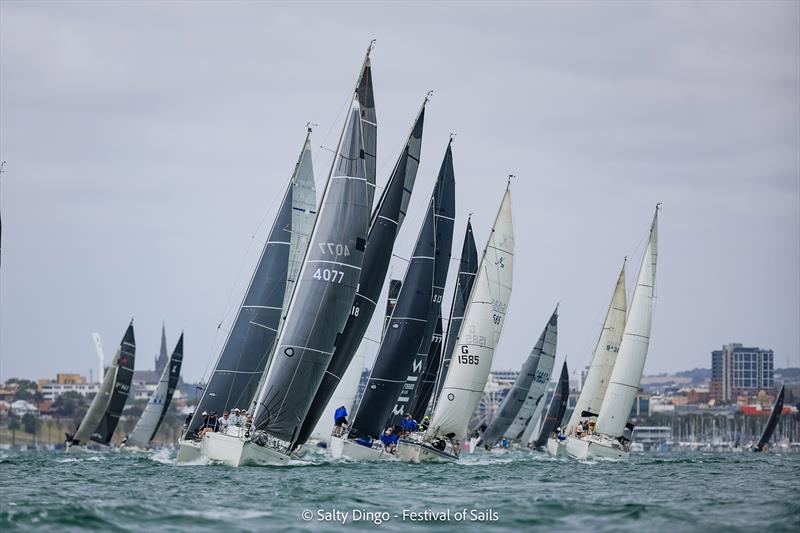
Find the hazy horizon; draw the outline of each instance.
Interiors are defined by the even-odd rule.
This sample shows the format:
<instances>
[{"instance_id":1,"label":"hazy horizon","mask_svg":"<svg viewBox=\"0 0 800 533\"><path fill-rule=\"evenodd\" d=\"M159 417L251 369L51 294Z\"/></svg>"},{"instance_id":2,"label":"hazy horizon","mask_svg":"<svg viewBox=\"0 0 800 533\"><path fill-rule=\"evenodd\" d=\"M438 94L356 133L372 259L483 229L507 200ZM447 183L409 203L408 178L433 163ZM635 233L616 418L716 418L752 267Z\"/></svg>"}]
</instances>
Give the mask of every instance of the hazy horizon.
<instances>
[{"instance_id":1,"label":"hazy horizon","mask_svg":"<svg viewBox=\"0 0 800 533\"><path fill-rule=\"evenodd\" d=\"M409 256L450 132L458 132L453 147L458 205L452 256L458 258L467 214L472 212L476 243L482 250L509 173L517 175L513 187L517 254L510 310L493 369L519 369L556 304L560 303L557 366L567 356L571 373L588 363L623 257L630 256L627 272L629 298L637 274L642 245L656 202L661 202L656 312L645 374L710 367L711 351L733 341L775 350L775 368L800 365L800 5L796 2L676 3L312 3L172 3L0 2L0 160L7 160L0 184L3 233L0 279L0 379L54 377L57 372L97 372L92 332L100 332L108 363L132 316L136 318L137 370L151 369L165 321L169 351L185 329L184 380L195 383L208 373L226 336L216 326L232 319L310 122L318 124L312 138L318 192L327 176L331 148L342 125L343 111L370 38L378 39L372 58L378 129L378 185L384 184L425 92L435 91L426 114L421 163L409 212L394 250L401 258ZM401 279L406 263L395 259L390 272ZM448 310L454 273L451 268L444 300ZM366 340L371 355L378 347Z\"/></svg>"}]
</instances>

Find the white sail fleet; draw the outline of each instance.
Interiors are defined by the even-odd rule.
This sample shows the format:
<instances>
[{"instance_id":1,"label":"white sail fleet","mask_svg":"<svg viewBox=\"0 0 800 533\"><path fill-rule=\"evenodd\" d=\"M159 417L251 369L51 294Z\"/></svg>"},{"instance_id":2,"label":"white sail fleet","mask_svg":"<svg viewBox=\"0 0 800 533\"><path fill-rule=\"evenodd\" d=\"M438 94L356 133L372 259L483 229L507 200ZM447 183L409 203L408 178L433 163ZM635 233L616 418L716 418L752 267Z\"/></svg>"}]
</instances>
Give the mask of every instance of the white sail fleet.
<instances>
[{"instance_id":1,"label":"white sail fleet","mask_svg":"<svg viewBox=\"0 0 800 533\"><path fill-rule=\"evenodd\" d=\"M301 456L309 442L325 442L331 455L359 460L458 461L462 454L496 446L535 447L578 459L597 457L626 458L632 441L628 416L637 393L648 349L654 303L658 206L629 308L622 267L584 386L570 419L563 421L570 384L565 361L551 405L545 406L545 391L556 361L558 308L553 312L493 421L475 418L509 311L512 290L516 241L513 220L510 175L482 250L477 249L470 220L467 224L449 314L442 310L456 219L456 176L451 135L406 272L387 310L379 349L360 403L351 415L332 419L333 412L353 405L364 359L364 336L374 315L415 184L420 159L427 95L422 103L384 189L375 199L377 126L369 44L319 202L316 196L309 129L263 250L228 335L194 413L179 440L178 462L206 460L232 465L284 465ZM135 348L131 323L99 393L70 443L109 442L129 389ZM183 350L182 335L165 375L125 446L145 449L154 436L174 390ZM209 429L209 419L235 408L247 408L246 420Z\"/></svg>"}]
</instances>

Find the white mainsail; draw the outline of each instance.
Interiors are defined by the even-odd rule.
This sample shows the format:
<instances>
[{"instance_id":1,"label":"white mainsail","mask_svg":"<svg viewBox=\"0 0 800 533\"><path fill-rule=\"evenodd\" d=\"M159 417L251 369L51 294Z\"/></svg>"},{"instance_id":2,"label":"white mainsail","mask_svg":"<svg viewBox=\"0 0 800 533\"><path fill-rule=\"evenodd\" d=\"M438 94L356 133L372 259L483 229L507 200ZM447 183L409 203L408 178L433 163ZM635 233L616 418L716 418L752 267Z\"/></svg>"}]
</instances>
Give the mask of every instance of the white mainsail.
<instances>
[{"instance_id":1,"label":"white mainsail","mask_svg":"<svg viewBox=\"0 0 800 533\"><path fill-rule=\"evenodd\" d=\"M490 370L495 349L501 335L511 295L513 272L514 237L512 215L511 192L507 187L484 252L462 326L461 333L452 355L450 368L438 400L427 435L431 438L436 436L454 434L455 439L461 441L467 436L468 423L481 398Z\"/></svg>"},{"instance_id":2,"label":"white mainsail","mask_svg":"<svg viewBox=\"0 0 800 533\"><path fill-rule=\"evenodd\" d=\"M622 436L640 383L649 345L653 310L657 255L657 227L658 205L651 226L649 239L642 261L621 343L605 397L600 408L595 432L615 438Z\"/></svg>"},{"instance_id":3,"label":"white mainsail","mask_svg":"<svg viewBox=\"0 0 800 533\"><path fill-rule=\"evenodd\" d=\"M567 426L567 434L571 434L582 417L582 413L586 411L597 414L603 402L615 364L625 326L627 311L627 302L625 272L625 263L623 263L596 347L594 351L589 370L574 409Z\"/></svg>"},{"instance_id":4,"label":"white mainsail","mask_svg":"<svg viewBox=\"0 0 800 533\"><path fill-rule=\"evenodd\" d=\"M526 427L519 440L519 444L522 446L526 446L539 434L539 430L543 422L545 401L544 396L542 395L535 407L535 409Z\"/></svg>"}]
</instances>

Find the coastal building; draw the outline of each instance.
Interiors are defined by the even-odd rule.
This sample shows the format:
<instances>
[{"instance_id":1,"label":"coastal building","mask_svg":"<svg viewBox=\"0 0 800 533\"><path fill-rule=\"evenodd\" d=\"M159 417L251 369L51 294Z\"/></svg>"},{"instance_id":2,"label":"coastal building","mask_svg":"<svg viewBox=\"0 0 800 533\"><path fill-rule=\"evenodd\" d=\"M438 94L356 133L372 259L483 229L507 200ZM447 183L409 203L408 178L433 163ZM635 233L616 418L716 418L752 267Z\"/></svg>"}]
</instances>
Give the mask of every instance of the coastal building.
<instances>
[{"instance_id":1,"label":"coastal building","mask_svg":"<svg viewBox=\"0 0 800 533\"><path fill-rule=\"evenodd\" d=\"M736 401L737 397L743 395L748 396L757 394L761 390L771 390L774 386L774 354L772 350L755 347L746 347L739 343L731 343L723 346L721 350L712 350L712 375L710 385L710 397L720 402L727 402Z\"/></svg>"},{"instance_id":2,"label":"coastal building","mask_svg":"<svg viewBox=\"0 0 800 533\"><path fill-rule=\"evenodd\" d=\"M100 383L89 383L86 377L79 374L66 373L64 374L57 374L55 380L43 379L37 380L38 389L44 400L54 401L63 394L67 392L75 392L83 396L91 396L95 394L99 391Z\"/></svg>"}]
</instances>

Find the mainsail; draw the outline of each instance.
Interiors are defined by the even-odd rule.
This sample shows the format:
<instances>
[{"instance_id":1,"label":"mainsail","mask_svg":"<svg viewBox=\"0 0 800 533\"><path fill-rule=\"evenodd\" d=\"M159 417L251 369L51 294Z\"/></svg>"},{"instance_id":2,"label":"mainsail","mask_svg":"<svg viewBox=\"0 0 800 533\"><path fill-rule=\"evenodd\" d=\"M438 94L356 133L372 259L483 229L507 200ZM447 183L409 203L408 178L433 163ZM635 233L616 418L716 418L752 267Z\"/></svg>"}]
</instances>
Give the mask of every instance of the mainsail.
<instances>
[{"instance_id":1,"label":"mainsail","mask_svg":"<svg viewBox=\"0 0 800 533\"><path fill-rule=\"evenodd\" d=\"M527 425L516 440L521 446L525 446L533 440L539 434L539 430L543 422L545 401L543 395L537 405Z\"/></svg>"},{"instance_id":2,"label":"mainsail","mask_svg":"<svg viewBox=\"0 0 800 533\"><path fill-rule=\"evenodd\" d=\"M369 219L368 197L369 193L366 176L360 105L354 97L336 153L309 246L269 370L260 387L252 426L280 440L291 444L295 440L328 365L353 303L365 248Z\"/></svg>"},{"instance_id":3,"label":"mainsail","mask_svg":"<svg viewBox=\"0 0 800 533\"><path fill-rule=\"evenodd\" d=\"M104 379L100 389L93 399L87 412L74 435L68 437L68 442L72 444L85 444L89 439L104 444L110 442L128 397L132 380L135 357L135 341L132 320L125 333L119 348L106 371Z\"/></svg>"},{"instance_id":4,"label":"mainsail","mask_svg":"<svg viewBox=\"0 0 800 533\"><path fill-rule=\"evenodd\" d=\"M460 336L454 350L450 368L426 436L433 438L439 435L448 436L460 441L466 437L468 423L481 398L488 376L494 353L504 325L512 288L514 241L510 187L507 187L479 266L477 278L467 306Z\"/></svg>"},{"instance_id":5,"label":"mainsail","mask_svg":"<svg viewBox=\"0 0 800 533\"><path fill-rule=\"evenodd\" d=\"M755 451L759 452L763 451L771 439L776 427L783 409L784 401L784 385L782 385L771 412L770 416L762 434L754 450Z\"/></svg>"},{"instance_id":6,"label":"mainsail","mask_svg":"<svg viewBox=\"0 0 800 533\"><path fill-rule=\"evenodd\" d=\"M557 326L558 314L556 308L549 319L536 344L525 361L511 389L504 399L495 417L484 432L481 438L484 445L493 446L503 435L516 440L520 437L539 403L543 401L543 396L553 368L557 343Z\"/></svg>"},{"instance_id":7,"label":"mainsail","mask_svg":"<svg viewBox=\"0 0 800 533\"><path fill-rule=\"evenodd\" d=\"M560 426L566 410L569 397L569 377L566 359L562 367L560 377L547 411L546 415L538 436L534 443L534 447L539 448L545 446L552 432Z\"/></svg>"},{"instance_id":8,"label":"mainsail","mask_svg":"<svg viewBox=\"0 0 800 533\"><path fill-rule=\"evenodd\" d=\"M627 301L625 281L625 261L622 266L597 344L595 348L588 373L577 400L575 408L566 427L566 434L572 434L584 412L597 414L605 396L609 380L613 370L625 326L627 310Z\"/></svg>"},{"instance_id":9,"label":"mainsail","mask_svg":"<svg viewBox=\"0 0 800 533\"><path fill-rule=\"evenodd\" d=\"M436 320L434 333L429 346L429 350L424 370L422 374L419 389L413 406L411 410L412 418L418 421L424 417L432 396L438 372L441 366L443 329L442 327L441 308L439 308L440 314Z\"/></svg>"},{"instance_id":10,"label":"mainsail","mask_svg":"<svg viewBox=\"0 0 800 533\"><path fill-rule=\"evenodd\" d=\"M432 288L424 333L420 339L416 354L408 369L406 380L394 406L388 425L400 425L405 414L409 413L415 402L427 363L428 356L438 317L441 313L441 306L451 255L455 208L455 180L452 153L452 136L446 150L437 181L437 186L434 192L434 264Z\"/></svg>"},{"instance_id":11,"label":"mainsail","mask_svg":"<svg viewBox=\"0 0 800 533\"><path fill-rule=\"evenodd\" d=\"M195 434L203 422L202 412L222 414L224 410L249 407L273 351L276 335L285 312L299 268L308 246L308 238L316 216L316 199L309 129L279 209L240 307L211 376L185 433L186 438Z\"/></svg>"},{"instance_id":12,"label":"mainsail","mask_svg":"<svg viewBox=\"0 0 800 533\"><path fill-rule=\"evenodd\" d=\"M424 220L391 317L387 326L362 399L350 427L357 435L380 436L391 413L392 407L397 399L408 372L408 368L416 354L421 339L425 332L432 292L434 263L435 231L435 192L440 186L438 180L430 199Z\"/></svg>"},{"instance_id":13,"label":"mainsail","mask_svg":"<svg viewBox=\"0 0 800 533\"><path fill-rule=\"evenodd\" d=\"M625 427L638 390L649 346L654 298L654 290L656 278L657 248L657 227L658 205L651 225L649 239L644 254L619 350L606 394L599 410L595 432L614 438L622 437Z\"/></svg>"},{"instance_id":14,"label":"mainsail","mask_svg":"<svg viewBox=\"0 0 800 533\"><path fill-rule=\"evenodd\" d=\"M296 441L299 445L305 442L318 422L327 416L325 409L346 372L362 340L374 313L390 262L394 243L405 213L415 181L420 157L424 120L426 98L419 112L403 149L372 218L356 295L344 328L337 341L333 355L314 398Z\"/></svg>"},{"instance_id":15,"label":"mainsail","mask_svg":"<svg viewBox=\"0 0 800 533\"><path fill-rule=\"evenodd\" d=\"M434 406L448 371L453 350L458 339L467 303L469 299L478 268L478 257L470 218L467 223L459 264L459 269L457 277L457 283L453 294L447 331L444 343L444 348L433 397Z\"/></svg>"},{"instance_id":16,"label":"mainsail","mask_svg":"<svg viewBox=\"0 0 800 533\"><path fill-rule=\"evenodd\" d=\"M170 358L160 377L158 387L153 393L136 425L127 439L126 444L143 448L147 448L155 436L166 414L179 379L183 356L183 341L184 337L182 333Z\"/></svg>"},{"instance_id":17,"label":"mainsail","mask_svg":"<svg viewBox=\"0 0 800 533\"><path fill-rule=\"evenodd\" d=\"M371 51L375 41L372 41L366 53L355 91L355 98L358 102L360 111L361 131L366 182L368 187L368 209L371 214L376 183L377 128L377 121L375 108L374 93L371 72Z\"/></svg>"}]
</instances>

